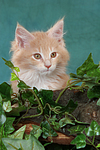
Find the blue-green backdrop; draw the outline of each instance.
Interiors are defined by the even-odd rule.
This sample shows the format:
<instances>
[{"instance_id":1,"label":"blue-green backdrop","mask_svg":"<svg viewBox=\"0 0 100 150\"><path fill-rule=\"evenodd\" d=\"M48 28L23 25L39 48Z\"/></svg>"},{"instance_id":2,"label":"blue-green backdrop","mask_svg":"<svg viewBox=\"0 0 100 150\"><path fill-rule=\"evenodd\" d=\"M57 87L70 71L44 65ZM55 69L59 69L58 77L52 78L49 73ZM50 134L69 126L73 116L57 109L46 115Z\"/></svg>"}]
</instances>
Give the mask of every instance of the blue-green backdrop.
<instances>
[{"instance_id":1,"label":"blue-green backdrop","mask_svg":"<svg viewBox=\"0 0 100 150\"><path fill-rule=\"evenodd\" d=\"M0 83L11 80L10 79L10 71L8 67L4 64L4 62L1 57L3 57L8 60L10 59L11 55L11 53L9 53L10 47L10 43L14 38L15 30L17 22L18 22L22 25L28 30L30 31L41 30L45 31L50 28L53 24L64 16L65 16L64 32L67 32L64 38L66 42L66 46L70 54L70 60L68 68L68 73L75 73L77 67L78 67L82 64L89 54L90 52L93 54L93 58L95 62L95 63L99 63L100 57L99 59L100 53L100 0L0 0Z\"/></svg>"}]
</instances>

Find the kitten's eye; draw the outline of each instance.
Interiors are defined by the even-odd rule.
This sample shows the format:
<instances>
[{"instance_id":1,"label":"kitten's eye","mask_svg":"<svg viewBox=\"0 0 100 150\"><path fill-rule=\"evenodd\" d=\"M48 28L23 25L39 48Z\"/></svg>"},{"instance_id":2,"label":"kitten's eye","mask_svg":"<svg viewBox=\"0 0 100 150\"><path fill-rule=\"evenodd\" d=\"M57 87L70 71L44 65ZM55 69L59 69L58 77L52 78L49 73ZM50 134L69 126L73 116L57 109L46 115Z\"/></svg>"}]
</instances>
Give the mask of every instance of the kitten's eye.
<instances>
[{"instance_id":1,"label":"kitten's eye","mask_svg":"<svg viewBox=\"0 0 100 150\"><path fill-rule=\"evenodd\" d=\"M54 53L51 53L51 58L55 58L56 56L56 52L52 52Z\"/></svg>"},{"instance_id":2,"label":"kitten's eye","mask_svg":"<svg viewBox=\"0 0 100 150\"><path fill-rule=\"evenodd\" d=\"M33 55L35 59L41 59L41 55L38 53L37 53Z\"/></svg>"}]
</instances>

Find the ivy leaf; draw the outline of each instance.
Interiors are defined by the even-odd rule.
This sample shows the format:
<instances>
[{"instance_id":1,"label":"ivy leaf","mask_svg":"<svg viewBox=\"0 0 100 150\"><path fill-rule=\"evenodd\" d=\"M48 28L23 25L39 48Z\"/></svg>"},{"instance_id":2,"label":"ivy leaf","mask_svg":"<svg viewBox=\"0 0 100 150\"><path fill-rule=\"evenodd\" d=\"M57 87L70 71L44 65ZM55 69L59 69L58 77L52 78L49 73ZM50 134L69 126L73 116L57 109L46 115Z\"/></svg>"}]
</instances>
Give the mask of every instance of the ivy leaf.
<instances>
[{"instance_id":1,"label":"ivy leaf","mask_svg":"<svg viewBox=\"0 0 100 150\"><path fill-rule=\"evenodd\" d=\"M70 133L70 135L83 133L83 132L86 127L85 125L77 125L73 126L69 129L68 130Z\"/></svg>"},{"instance_id":2,"label":"ivy leaf","mask_svg":"<svg viewBox=\"0 0 100 150\"><path fill-rule=\"evenodd\" d=\"M14 67L14 71L15 70L18 72L20 72L20 69L18 67Z\"/></svg>"},{"instance_id":3,"label":"ivy leaf","mask_svg":"<svg viewBox=\"0 0 100 150\"><path fill-rule=\"evenodd\" d=\"M78 106L77 102L72 101L74 100L69 100L68 104L66 105L68 106L62 107L60 111L63 113L64 112L72 113L76 108Z\"/></svg>"},{"instance_id":4,"label":"ivy leaf","mask_svg":"<svg viewBox=\"0 0 100 150\"><path fill-rule=\"evenodd\" d=\"M6 65L12 69L14 68L14 66L12 62L10 61L5 60L7 59L2 58L5 62Z\"/></svg>"},{"instance_id":5,"label":"ivy leaf","mask_svg":"<svg viewBox=\"0 0 100 150\"><path fill-rule=\"evenodd\" d=\"M6 134L10 134L11 133L15 130L13 126L12 125L15 119L15 117L7 117L5 124L5 125L4 129Z\"/></svg>"},{"instance_id":6,"label":"ivy leaf","mask_svg":"<svg viewBox=\"0 0 100 150\"><path fill-rule=\"evenodd\" d=\"M77 135L75 139L71 141L71 144L75 144L76 145L76 149L84 148L86 145L86 136L84 134L81 134Z\"/></svg>"},{"instance_id":7,"label":"ivy leaf","mask_svg":"<svg viewBox=\"0 0 100 150\"><path fill-rule=\"evenodd\" d=\"M2 96L0 94L0 104L2 104Z\"/></svg>"},{"instance_id":8,"label":"ivy leaf","mask_svg":"<svg viewBox=\"0 0 100 150\"><path fill-rule=\"evenodd\" d=\"M41 101L41 104L44 105L42 106L46 108L44 110L44 114L48 114L49 116L49 112L50 108L47 106L45 107L45 105L48 103L50 106L50 107L54 107L58 105L59 104L54 103L56 102L52 100L53 96L53 91L51 90L41 90L40 92L39 90L38 96Z\"/></svg>"},{"instance_id":9,"label":"ivy leaf","mask_svg":"<svg viewBox=\"0 0 100 150\"><path fill-rule=\"evenodd\" d=\"M6 115L5 114L1 104L0 105L0 126L1 126L5 123L6 119Z\"/></svg>"},{"instance_id":10,"label":"ivy leaf","mask_svg":"<svg viewBox=\"0 0 100 150\"><path fill-rule=\"evenodd\" d=\"M89 99L96 97L94 98L99 98L100 96L100 85L95 85L97 86L93 86L93 87L88 89L87 94L88 98L91 98Z\"/></svg>"},{"instance_id":11,"label":"ivy leaf","mask_svg":"<svg viewBox=\"0 0 100 150\"><path fill-rule=\"evenodd\" d=\"M23 139L23 137L26 127L26 125L22 126L22 127L12 134L7 137L9 137L15 139Z\"/></svg>"},{"instance_id":12,"label":"ivy leaf","mask_svg":"<svg viewBox=\"0 0 100 150\"><path fill-rule=\"evenodd\" d=\"M23 139L16 139L6 138L2 138L2 140L7 149L8 150L12 150L16 149L20 150L24 149L22 150L45 150L43 146L34 136L29 136L31 137L27 140Z\"/></svg>"},{"instance_id":13,"label":"ivy leaf","mask_svg":"<svg viewBox=\"0 0 100 150\"><path fill-rule=\"evenodd\" d=\"M89 86L87 87L91 88L96 85L98 85L97 81L98 79L98 77L91 77L86 75L84 76L78 75L71 73L70 72L70 77L76 80L78 79L82 80L80 81L85 83L85 86ZM79 89L80 89L80 88L79 87Z\"/></svg>"},{"instance_id":14,"label":"ivy leaf","mask_svg":"<svg viewBox=\"0 0 100 150\"><path fill-rule=\"evenodd\" d=\"M33 89L36 95L39 93L38 89L35 87L33 87Z\"/></svg>"},{"instance_id":15,"label":"ivy leaf","mask_svg":"<svg viewBox=\"0 0 100 150\"><path fill-rule=\"evenodd\" d=\"M20 82L18 84L18 88L22 89L26 89L31 88L30 86L26 85L26 83L24 81L20 80Z\"/></svg>"},{"instance_id":16,"label":"ivy leaf","mask_svg":"<svg viewBox=\"0 0 100 150\"><path fill-rule=\"evenodd\" d=\"M4 126L3 124L0 128L0 150L7 150L6 149L6 148L3 143L2 140L2 138L5 138L7 136L3 133L6 132L4 130ZM3 149L1 149L1 148L2 148Z\"/></svg>"},{"instance_id":17,"label":"ivy leaf","mask_svg":"<svg viewBox=\"0 0 100 150\"><path fill-rule=\"evenodd\" d=\"M100 143L95 147L100 148Z\"/></svg>"},{"instance_id":18,"label":"ivy leaf","mask_svg":"<svg viewBox=\"0 0 100 150\"><path fill-rule=\"evenodd\" d=\"M12 110L11 103L10 101L6 101L8 102L3 102L3 108L5 112L10 112Z\"/></svg>"},{"instance_id":19,"label":"ivy leaf","mask_svg":"<svg viewBox=\"0 0 100 150\"><path fill-rule=\"evenodd\" d=\"M0 93L2 97L2 98L6 98L7 100L11 100L11 87L8 83L4 82L1 84L0 85Z\"/></svg>"},{"instance_id":20,"label":"ivy leaf","mask_svg":"<svg viewBox=\"0 0 100 150\"><path fill-rule=\"evenodd\" d=\"M53 105L55 106L55 102L52 100L53 96L53 91L51 90L41 90L39 93L39 98L42 98L42 103L44 107L46 103L50 103L48 104Z\"/></svg>"},{"instance_id":21,"label":"ivy leaf","mask_svg":"<svg viewBox=\"0 0 100 150\"><path fill-rule=\"evenodd\" d=\"M53 137L51 136L57 136L57 134L50 125L47 121L43 121L41 124L41 128L43 133L42 136L45 140L48 136L49 136Z\"/></svg>"},{"instance_id":22,"label":"ivy leaf","mask_svg":"<svg viewBox=\"0 0 100 150\"><path fill-rule=\"evenodd\" d=\"M100 97L97 102L97 105L100 106Z\"/></svg>"},{"instance_id":23,"label":"ivy leaf","mask_svg":"<svg viewBox=\"0 0 100 150\"><path fill-rule=\"evenodd\" d=\"M95 72L97 68L99 75L100 77L100 70L98 69L99 65L95 64L94 64L92 56L92 54L90 53L87 59L82 65L83 66L80 66L77 70L77 75L79 75L84 76L82 75L87 74L89 76L95 76Z\"/></svg>"},{"instance_id":24,"label":"ivy leaf","mask_svg":"<svg viewBox=\"0 0 100 150\"><path fill-rule=\"evenodd\" d=\"M88 128L85 129L85 132L87 136L89 136L100 135L100 127L97 122L93 120Z\"/></svg>"},{"instance_id":25,"label":"ivy leaf","mask_svg":"<svg viewBox=\"0 0 100 150\"><path fill-rule=\"evenodd\" d=\"M21 95L23 100L24 100L28 99L31 104L33 104L37 102L35 101L34 100L34 96L31 90L27 90L23 92L22 95Z\"/></svg>"},{"instance_id":26,"label":"ivy leaf","mask_svg":"<svg viewBox=\"0 0 100 150\"><path fill-rule=\"evenodd\" d=\"M32 125L33 129L30 133L30 134L34 135L37 139L41 136L42 130L41 131L40 126L34 125Z\"/></svg>"},{"instance_id":27,"label":"ivy leaf","mask_svg":"<svg viewBox=\"0 0 100 150\"><path fill-rule=\"evenodd\" d=\"M59 123L56 115L53 115L50 119L49 117L49 121L51 125L52 125L55 130L59 130L60 126L60 124Z\"/></svg>"},{"instance_id":28,"label":"ivy leaf","mask_svg":"<svg viewBox=\"0 0 100 150\"><path fill-rule=\"evenodd\" d=\"M68 124L76 125L74 124L76 123L73 123L71 119L67 116L68 117L62 118L59 122L59 124L61 128Z\"/></svg>"},{"instance_id":29,"label":"ivy leaf","mask_svg":"<svg viewBox=\"0 0 100 150\"><path fill-rule=\"evenodd\" d=\"M12 108L12 111L6 113L6 116L20 116L20 112L27 109L26 108L23 104L22 106L16 108Z\"/></svg>"},{"instance_id":30,"label":"ivy leaf","mask_svg":"<svg viewBox=\"0 0 100 150\"><path fill-rule=\"evenodd\" d=\"M11 81L19 80L19 79L15 73L11 73Z\"/></svg>"}]
</instances>

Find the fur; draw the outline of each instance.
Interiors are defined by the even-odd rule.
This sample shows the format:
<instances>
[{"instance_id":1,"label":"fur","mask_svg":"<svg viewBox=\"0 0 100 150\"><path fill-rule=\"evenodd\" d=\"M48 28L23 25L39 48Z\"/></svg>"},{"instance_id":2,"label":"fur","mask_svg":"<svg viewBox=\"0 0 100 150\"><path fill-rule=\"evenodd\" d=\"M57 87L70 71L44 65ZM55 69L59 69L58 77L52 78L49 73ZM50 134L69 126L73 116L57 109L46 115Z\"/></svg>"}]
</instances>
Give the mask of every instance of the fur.
<instances>
[{"instance_id":1,"label":"fur","mask_svg":"<svg viewBox=\"0 0 100 150\"><path fill-rule=\"evenodd\" d=\"M12 59L11 59L14 65L18 67L19 67L20 71L19 74L19 78L25 82L28 85L32 87L36 87L38 90L43 89L58 90L62 89L66 87L66 84L69 79L69 77L66 73L66 66L69 59L69 54L66 48L65 49L65 44L63 38L63 26L64 22L63 19L58 21L55 25L46 32L33 32L31 33L25 29L25 28L18 24L17 25L15 35L15 39L12 43L12 45L11 49L13 52ZM12 81L12 88L14 92L17 92L17 81ZM41 57L39 58L36 57Z\"/></svg>"}]
</instances>

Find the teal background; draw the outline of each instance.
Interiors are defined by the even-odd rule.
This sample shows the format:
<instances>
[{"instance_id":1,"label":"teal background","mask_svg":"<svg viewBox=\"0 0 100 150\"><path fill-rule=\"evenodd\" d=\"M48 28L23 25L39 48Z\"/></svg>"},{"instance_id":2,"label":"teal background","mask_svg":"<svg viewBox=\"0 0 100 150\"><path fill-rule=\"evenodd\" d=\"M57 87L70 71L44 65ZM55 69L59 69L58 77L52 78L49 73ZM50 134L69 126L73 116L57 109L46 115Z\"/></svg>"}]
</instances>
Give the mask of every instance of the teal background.
<instances>
[{"instance_id":1,"label":"teal background","mask_svg":"<svg viewBox=\"0 0 100 150\"><path fill-rule=\"evenodd\" d=\"M10 42L13 41L17 22L23 26L28 30L30 31L41 30L46 31L60 19L65 15L64 32L67 32L64 37L66 44L66 46L70 54L70 60L68 68L68 73L74 73L76 72L76 68L80 66L87 58L90 52L93 54L93 58L95 63L99 63L100 58L100 0L0 0L0 83L11 80L10 79L10 70L4 63L4 62L1 57L3 57L8 60L11 58L11 53L9 53L10 49Z\"/></svg>"}]
</instances>

